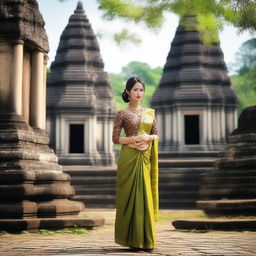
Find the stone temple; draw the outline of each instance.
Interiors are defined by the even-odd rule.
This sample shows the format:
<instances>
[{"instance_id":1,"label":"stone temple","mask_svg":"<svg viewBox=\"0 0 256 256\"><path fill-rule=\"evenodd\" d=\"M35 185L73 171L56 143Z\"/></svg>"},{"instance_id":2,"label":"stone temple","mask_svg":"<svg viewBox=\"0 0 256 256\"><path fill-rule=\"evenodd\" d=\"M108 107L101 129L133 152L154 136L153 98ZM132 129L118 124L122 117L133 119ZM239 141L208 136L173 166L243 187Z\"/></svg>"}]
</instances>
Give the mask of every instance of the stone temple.
<instances>
[{"instance_id":1,"label":"stone temple","mask_svg":"<svg viewBox=\"0 0 256 256\"><path fill-rule=\"evenodd\" d=\"M62 171L62 167L58 163L58 159L53 150L48 146L49 138L45 132L46 112L46 70L48 46L48 40L44 28L44 22L39 10L36 0L0 0L0 121L0 230L17 230L47 228L56 228L71 227L77 225L91 228L96 225L103 225L104 219L96 220L92 219L80 218L76 215L85 208L83 203L70 200L75 193L74 189L70 184L70 176Z\"/></svg>"},{"instance_id":2,"label":"stone temple","mask_svg":"<svg viewBox=\"0 0 256 256\"><path fill-rule=\"evenodd\" d=\"M152 107L156 109L157 115L157 120L160 133L159 155L160 161L160 179L163 183L160 187L160 206L169 207L186 207L195 206L195 202L198 197L199 182L199 177L201 173L209 171L213 168L214 162L220 150L222 150L226 144L227 136L236 128L237 120L236 107L237 109L237 99L232 89L221 49L218 43L208 47L203 44L200 34L196 27L197 23L196 17L192 16L181 17L180 24L178 27L169 52L160 83L152 98Z\"/></svg>"},{"instance_id":3,"label":"stone temple","mask_svg":"<svg viewBox=\"0 0 256 256\"><path fill-rule=\"evenodd\" d=\"M196 17L184 17L181 22L184 24L179 26L171 45L171 49L168 55L161 80L152 100L152 106L157 109L157 114L160 130L160 149L161 153L188 152L203 151L201 152L218 151L226 144L226 137L235 129L237 120L236 111L237 102L236 97L232 89L223 58L223 54L218 44L208 47L203 45L199 32L195 30L185 28L186 24L196 24Z\"/></svg>"},{"instance_id":4,"label":"stone temple","mask_svg":"<svg viewBox=\"0 0 256 256\"><path fill-rule=\"evenodd\" d=\"M104 70L104 64L101 56L98 42L85 13L81 1L79 1L76 9L70 19L60 38L60 42L55 59L51 66L47 81L47 131L50 137L50 141L51 145L55 150L59 158L60 163L66 165L112 165L116 162L111 139L115 106L112 97L112 92L107 73Z\"/></svg>"},{"instance_id":5,"label":"stone temple","mask_svg":"<svg viewBox=\"0 0 256 256\"><path fill-rule=\"evenodd\" d=\"M233 131L229 138L227 147L216 162L216 169L203 177L202 182L202 186L200 190L201 200L197 202L198 207L204 210L208 215L213 216L231 215L240 216L256 216L256 105L243 110L238 121L238 128Z\"/></svg>"}]
</instances>

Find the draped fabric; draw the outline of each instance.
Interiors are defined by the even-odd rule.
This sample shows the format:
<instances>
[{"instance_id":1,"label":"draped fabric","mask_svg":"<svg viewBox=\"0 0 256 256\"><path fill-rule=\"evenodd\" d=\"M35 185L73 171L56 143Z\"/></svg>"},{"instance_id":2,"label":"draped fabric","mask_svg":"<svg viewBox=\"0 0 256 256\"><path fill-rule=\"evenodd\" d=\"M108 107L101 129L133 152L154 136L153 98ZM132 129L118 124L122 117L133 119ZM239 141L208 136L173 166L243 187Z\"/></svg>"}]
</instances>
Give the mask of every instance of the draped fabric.
<instances>
[{"instance_id":1,"label":"draped fabric","mask_svg":"<svg viewBox=\"0 0 256 256\"><path fill-rule=\"evenodd\" d=\"M136 149L132 148L127 145L122 145L120 155L118 160L117 179L116 206L117 210L116 214L115 231L115 242L121 245L140 248L154 248L156 243L155 238L155 221L158 217L158 141L156 138L150 145L148 149L144 151L140 151ZM155 118L153 109L144 109L140 122L140 126L137 135L145 133L150 134L153 122Z\"/></svg>"}]
</instances>

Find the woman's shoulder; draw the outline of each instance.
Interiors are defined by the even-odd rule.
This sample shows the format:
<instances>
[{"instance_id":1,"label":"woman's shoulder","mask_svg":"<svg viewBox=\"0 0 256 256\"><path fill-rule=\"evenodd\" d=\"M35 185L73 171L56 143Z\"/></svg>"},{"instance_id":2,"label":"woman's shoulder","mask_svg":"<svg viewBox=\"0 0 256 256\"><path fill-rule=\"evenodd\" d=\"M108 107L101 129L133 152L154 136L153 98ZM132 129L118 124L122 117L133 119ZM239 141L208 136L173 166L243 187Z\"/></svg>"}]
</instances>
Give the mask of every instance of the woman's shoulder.
<instances>
[{"instance_id":1,"label":"woman's shoulder","mask_svg":"<svg viewBox=\"0 0 256 256\"><path fill-rule=\"evenodd\" d=\"M125 109L121 109L116 112L116 117L122 117L125 113Z\"/></svg>"},{"instance_id":2,"label":"woman's shoulder","mask_svg":"<svg viewBox=\"0 0 256 256\"><path fill-rule=\"evenodd\" d=\"M155 112L155 109L151 108L144 107L144 111L153 112Z\"/></svg>"}]
</instances>

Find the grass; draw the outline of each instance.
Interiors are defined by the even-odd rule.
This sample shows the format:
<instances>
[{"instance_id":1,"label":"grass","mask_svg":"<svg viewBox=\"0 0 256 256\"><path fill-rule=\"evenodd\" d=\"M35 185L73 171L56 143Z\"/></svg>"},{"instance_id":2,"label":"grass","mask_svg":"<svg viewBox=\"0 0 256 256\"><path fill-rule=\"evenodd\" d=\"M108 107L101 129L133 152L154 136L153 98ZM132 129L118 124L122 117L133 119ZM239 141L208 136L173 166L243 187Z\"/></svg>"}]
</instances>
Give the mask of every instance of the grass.
<instances>
[{"instance_id":1,"label":"grass","mask_svg":"<svg viewBox=\"0 0 256 256\"><path fill-rule=\"evenodd\" d=\"M39 234L46 235L63 234L78 234L76 235L87 234L88 232L88 230L87 229L79 228L71 228L69 229L57 230L53 230L41 229L36 232Z\"/></svg>"},{"instance_id":2,"label":"grass","mask_svg":"<svg viewBox=\"0 0 256 256\"><path fill-rule=\"evenodd\" d=\"M89 231L87 229L75 227L73 228L68 228L60 230L53 230L41 229L33 231L30 231L30 232L34 232L41 235L47 235L64 234L77 234L75 235L87 234ZM0 231L0 235L15 234L24 234L28 233L29 231L24 231L14 232L16 231L10 232L4 231Z\"/></svg>"},{"instance_id":3,"label":"grass","mask_svg":"<svg viewBox=\"0 0 256 256\"><path fill-rule=\"evenodd\" d=\"M208 218L208 217L203 211L195 210L187 210L189 211L183 210L171 210L173 211L167 210L160 210L159 222L160 221L167 221L165 220L172 221L178 219L183 219L204 218Z\"/></svg>"}]
</instances>

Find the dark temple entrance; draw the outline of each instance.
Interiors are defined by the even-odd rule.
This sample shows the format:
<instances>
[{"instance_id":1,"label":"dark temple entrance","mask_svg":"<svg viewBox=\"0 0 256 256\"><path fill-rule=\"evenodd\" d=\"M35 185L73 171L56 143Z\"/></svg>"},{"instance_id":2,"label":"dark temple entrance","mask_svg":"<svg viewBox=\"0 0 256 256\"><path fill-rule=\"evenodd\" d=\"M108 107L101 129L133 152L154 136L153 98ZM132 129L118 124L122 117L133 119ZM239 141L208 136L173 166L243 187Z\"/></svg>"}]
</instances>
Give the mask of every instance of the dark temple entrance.
<instances>
[{"instance_id":1,"label":"dark temple entrance","mask_svg":"<svg viewBox=\"0 0 256 256\"><path fill-rule=\"evenodd\" d=\"M70 124L69 145L69 153L84 153L84 125L82 124Z\"/></svg>"},{"instance_id":2,"label":"dark temple entrance","mask_svg":"<svg viewBox=\"0 0 256 256\"><path fill-rule=\"evenodd\" d=\"M200 140L199 125L199 115L186 115L184 116L185 130L185 144L190 145L200 144Z\"/></svg>"}]
</instances>

